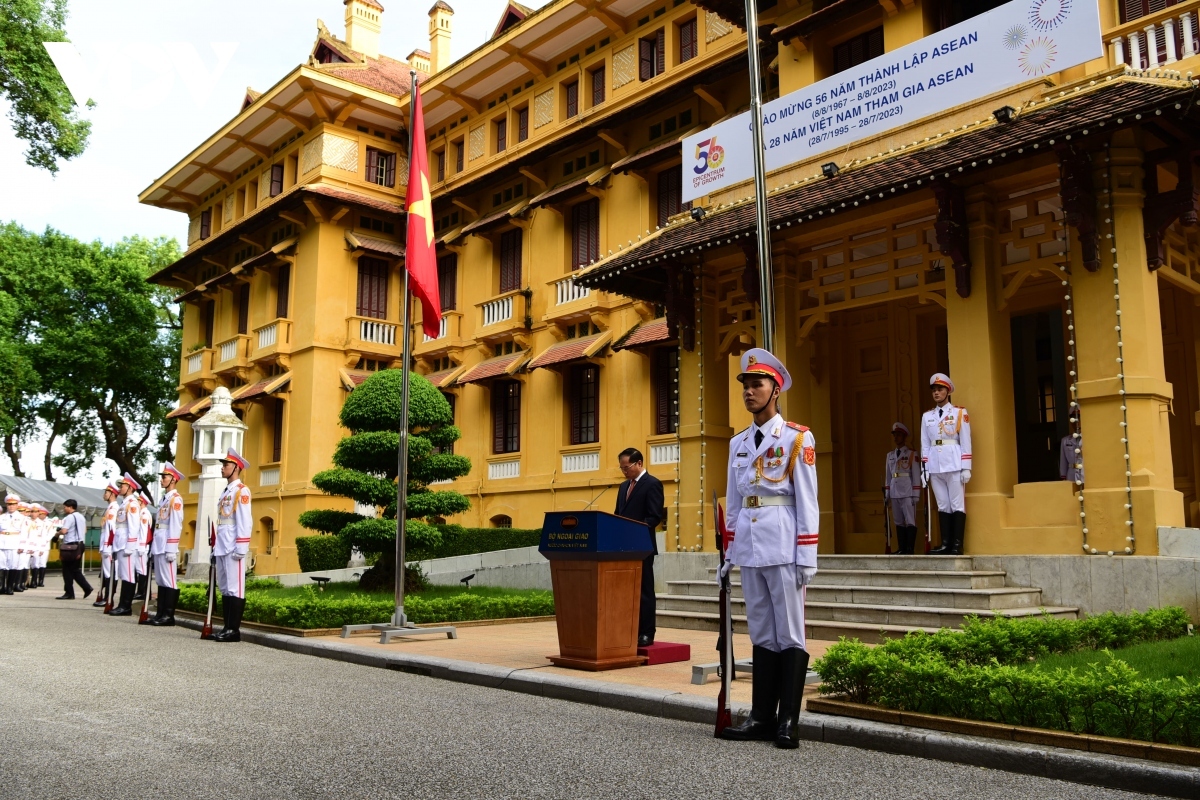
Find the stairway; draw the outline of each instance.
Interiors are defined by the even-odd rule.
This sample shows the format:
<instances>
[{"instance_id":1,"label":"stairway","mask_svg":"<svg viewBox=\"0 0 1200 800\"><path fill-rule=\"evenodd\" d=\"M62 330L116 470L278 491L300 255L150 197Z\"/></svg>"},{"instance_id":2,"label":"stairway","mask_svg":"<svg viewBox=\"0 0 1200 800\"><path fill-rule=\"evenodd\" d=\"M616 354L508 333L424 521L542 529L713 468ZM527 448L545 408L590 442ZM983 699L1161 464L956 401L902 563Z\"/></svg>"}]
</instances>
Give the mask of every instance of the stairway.
<instances>
[{"instance_id":1,"label":"stairway","mask_svg":"<svg viewBox=\"0 0 1200 800\"><path fill-rule=\"evenodd\" d=\"M856 555L820 555L819 570L806 595L806 636L820 640L836 640L843 635L871 643L917 630L935 631L941 628L960 628L965 618L972 615L983 618L999 616L1022 617L1043 615L1076 619L1078 608L1042 606L1040 588L1005 586L1005 572L974 570L971 557ZM658 627L717 631L719 616L719 592L715 580L715 569L709 569L710 580L669 581L667 594L657 594L656 615ZM735 631L747 633L739 570L734 569L732 607Z\"/></svg>"}]
</instances>

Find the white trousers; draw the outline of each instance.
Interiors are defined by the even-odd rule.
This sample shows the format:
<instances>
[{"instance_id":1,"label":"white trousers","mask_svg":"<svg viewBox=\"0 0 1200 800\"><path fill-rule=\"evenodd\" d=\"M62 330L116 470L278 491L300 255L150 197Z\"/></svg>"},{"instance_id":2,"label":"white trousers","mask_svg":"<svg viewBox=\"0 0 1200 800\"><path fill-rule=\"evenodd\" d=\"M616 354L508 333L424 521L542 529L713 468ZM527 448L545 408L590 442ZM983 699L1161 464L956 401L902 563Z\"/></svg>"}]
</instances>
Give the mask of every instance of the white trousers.
<instances>
[{"instance_id":1,"label":"white trousers","mask_svg":"<svg viewBox=\"0 0 1200 800\"><path fill-rule=\"evenodd\" d=\"M805 648L804 590L796 586L796 567L793 563L763 567L741 567L741 580L750 637L753 644L777 652L793 648Z\"/></svg>"},{"instance_id":2,"label":"white trousers","mask_svg":"<svg viewBox=\"0 0 1200 800\"><path fill-rule=\"evenodd\" d=\"M101 570L103 578L106 580L110 577L111 573L112 556L111 552L107 552L101 551Z\"/></svg>"},{"instance_id":3,"label":"white trousers","mask_svg":"<svg viewBox=\"0 0 1200 800\"><path fill-rule=\"evenodd\" d=\"M49 553L47 552L41 554L37 556L36 564L37 568L44 568L48 565Z\"/></svg>"},{"instance_id":4,"label":"white trousers","mask_svg":"<svg viewBox=\"0 0 1200 800\"><path fill-rule=\"evenodd\" d=\"M895 497L890 499L893 523L897 526L915 526L915 513L914 498L910 497L903 498Z\"/></svg>"},{"instance_id":5,"label":"white trousers","mask_svg":"<svg viewBox=\"0 0 1200 800\"><path fill-rule=\"evenodd\" d=\"M148 556L147 552L141 550L137 550L134 556L134 561L136 573L140 575L144 575L147 574L147 568Z\"/></svg>"},{"instance_id":6,"label":"white trousers","mask_svg":"<svg viewBox=\"0 0 1200 800\"><path fill-rule=\"evenodd\" d=\"M964 486L961 481L961 471L928 474L939 511L944 513L965 512L964 495Z\"/></svg>"},{"instance_id":7,"label":"white trousers","mask_svg":"<svg viewBox=\"0 0 1200 800\"><path fill-rule=\"evenodd\" d=\"M135 569L135 554L122 551L115 554L117 565L117 577L122 581L129 583L134 583L136 578Z\"/></svg>"},{"instance_id":8,"label":"white trousers","mask_svg":"<svg viewBox=\"0 0 1200 800\"><path fill-rule=\"evenodd\" d=\"M156 582L159 587L170 588L177 588L176 573L176 562L168 562L166 558L166 554L153 554L154 577Z\"/></svg>"},{"instance_id":9,"label":"white trousers","mask_svg":"<svg viewBox=\"0 0 1200 800\"><path fill-rule=\"evenodd\" d=\"M5 570L19 569L18 563L18 554L16 549L10 550L0 550L0 569Z\"/></svg>"},{"instance_id":10,"label":"white trousers","mask_svg":"<svg viewBox=\"0 0 1200 800\"><path fill-rule=\"evenodd\" d=\"M223 595L245 598L245 578L246 566L245 559L236 559L231 555L216 556L217 585Z\"/></svg>"}]
</instances>

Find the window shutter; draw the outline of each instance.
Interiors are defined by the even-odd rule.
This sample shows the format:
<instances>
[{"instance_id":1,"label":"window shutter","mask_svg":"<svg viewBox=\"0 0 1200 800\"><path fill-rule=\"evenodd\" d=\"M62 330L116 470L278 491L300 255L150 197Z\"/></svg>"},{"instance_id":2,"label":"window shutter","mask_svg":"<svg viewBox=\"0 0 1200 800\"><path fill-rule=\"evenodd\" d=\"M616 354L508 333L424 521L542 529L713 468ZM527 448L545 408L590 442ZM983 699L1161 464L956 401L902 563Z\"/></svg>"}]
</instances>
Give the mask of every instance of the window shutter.
<instances>
[{"instance_id":1,"label":"window shutter","mask_svg":"<svg viewBox=\"0 0 1200 800\"><path fill-rule=\"evenodd\" d=\"M365 177L368 182L378 184L378 171L380 152L371 148L367 148L366 153L366 168Z\"/></svg>"},{"instance_id":2,"label":"window shutter","mask_svg":"<svg viewBox=\"0 0 1200 800\"><path fill-rule=\"evenodd\" d=\"M501 293L512 291L520 288L521 278L522 232L519 228L503 233L501 237L500 258L500 285L499 289Z\"/></svg>"},{"instance_id":3,"label":"window shutter","mask_svg":"<svg viewBox=\"0 0 1200 800\"><path fill-rule=\"evenodd\" d=\"M464 163L465 147L464 143L460 141L455 145L456 157L456 173L462 172L464 168Z\"/></svg>"},{"instance_id":4,"label":"window shutter","mask_svg":"<svg viewBox=\"0 0 1200 800\"><path fill-rule=\"evenodd\" d=\"M437 181L444 181L445 177L445 161L446 157L444 151L440 151L435 154L437 162Z\"/></svg>"},{"instance_id":5,"label":"window shutter","mask_svg":"<svg viewBox=\"0 0 1200 800\"><path fill-rule=\"evenodd\" d=\"M384 186L391 188L395 188L395 171L397 156L394 154L389 154L385 156L385 163L386 165Z\"/></svg>"},{"instance_id":6,"label":"window shutter","mask_svg":"<svg viewBox=\"0 0 1200 800\"><path fill-rule=\"evenodd\" d=\"M677 166L661 171L658 175L657 183L658 217L658 226L665 226L669 218L682 210L680 199L681 193L682 171L681 166Z\"/></svg>"},{"instance_id":7,"label":"window shutter","mask_svg":"<svg viewBox=\"0 0 1200 800\"><path fill-rule=\"evenodd\" d=\"M591 73L592 81L592 105L598 105L604 102L605 98L605 90L606 80L605 67L601 66Z\"/></svg>"},{"instance_id":8,"label":"window shutter","mask_svg":"<svg viewBox=\"0 0 1200 800\"><path fill-rule=\"evenodd\" d=\"M659 435L669 433L670 417L670 402L671 398L669 368L670 364L665 350L656 350L654 360L655 425L655 433Z\"/></svg>"},{"instance_id":9,"label":"window shutter","mask_svg":"<svg viewBox=\"0 0 1200 800\"><path fill-rule=\"evenodd\" d=\"M520 451L521 429L521 383L513 381L509 383L510 400L509 407L509 423L511 435L508 452L516 452Z\"/></svg>"},{"instance_id":10,"label":"window shutter","mask_svg":"<svg viewBox=\"0 0 1200 800\"><path fill-rule=\"evenodd\" d=\"M590 226L588 242L588 251L585 255L584 264L589 263L599 257L599 199L591 199L587 204L589 207L588 212L590 219Z\"/></svg>"},{"instance_id":11,"label":"window shutter","mask_svg":"<svg viewBox=\"0 0 1200 800\"><path fill-rule=\"evenodd\" d=\"M284 400L276 398L274 402L274 414L272 459L275 463L281 461L283 437L284 411Z\"/></svg>"},{"instance_id":12,"label":"window shutter","mask_svg":"<svg viewBox=\"0 0 1200 800\"><path fill-rule=\"evenodd\" d=\"M215 322L215 302L210 301L205 304L204 313L204 333L205 347L211 348L213 345Z\"/></svg>"},{"instance_id":13,"label":"window shutter","mask_svg":"<svg viewBox=\"0 0 1200 800\"><path fill-rule=\"evenodd\" d=\"M582 440L582 397L583 369L576 365L569 371L569 398L571 417L571 445L579 444Z\"/></svg>"},{"instance_id":14,"label":"window shutter","mask_svg":"<svg viewBox=\"0 0 1200 800\"><path fill-rule=\"evenodd\" d=\"M456 310L457 284L457 254L449 254L438 259L438 273L439 289L442 311Z\"/></svg>"},{"instance_id":15,"label":"window shutter","mask_svg":"<svg viewBox=\"0 0 1200 800\"><path fill-rule=\"evenodd\" d=\"M274 164L271 169L271 173L270 196L274 197L282 193L283 189L284 172L284 168L283 164Z\"/></svg>"},{"instance_id":16,"label":"window shutter","mask_svg":"<svg viewBox=\"0 0 1200 800\"><path fill-rule=\"evenodd\" d=\"M362 256L359 260L359 272L357 316L386 319L387 271L387 262Z\"/></svg>"},{"instance_id":17,"label":"window shutter","mask_svg":"<svg viewBox=\"0 0 1200 800\"><path fill-rule=\"evenodd\" d=\"M654 77L654 66L655 62L654 45L653 40L647 39L643 39L639 41L639 76L642 81L648 80Z\"/></svg>"},{"instance_id":18,"label":"window shutter","mask_svg":"<svg viewBox=\"0 0 1200 800\"><path fill-rule=\"evenodd\" d=\"M508 385L504 382L494 382L492 389L493 450L493 454L505 453L506 425L505 413L507 404L506 391Z\"/></svg>"},{"instance_id":19,"label":"window shutter","mask_svg":"<svg viewBox=\"0 0 1200 800\"><path fill-rule=\"evenodd\" d=\"M665 30L661 29L656 33L655 43L656 75L665 72Z\"/></svg>"},{"instance_id":20,"label":"window shutter","mask_svg":"<svg viewBox=\"0 0 1200 800\"><path fill-rule=\"evenodd\" d=\"M211 220L212 212L210 208L201 212L200 219L200 240L207 239L211 234Z\"/></svg>"},{"instance_id":21,"label":"window shutter","mask_svg":"<svg viewBox=\"0 0 1200 800\"><path fill-rule=\"evenodd\" d=\"M506 120L501 119L496 123L497 145L497 152L501 152L506 149L507 141L507 131Z\"/></svg>"},{"instance_id":22,"label":"window shutter","mask_svg":"<svg viewBox=\"0 0 1200 800\"><path fill-rule=\"evenodd\" d=\"M250 299L250 288L249 284L244 284L239 288L238 297L238 334L244 334L248 333L248 323Z\"/></svg>"},{"instance_id":23,"label":"window shutter","mask_svg":"<svg viewBox=\"0 0 1200 800\"><path fill-rule=\"evenodd\" d=\"M574 82L566 86L566 115L568 119L578 115L578 82Z\"/></svg>"},{"instance_id":24,"label":"window shutter","mask_svg":"<svg viewBox=\"0 0 1200 800\"><path fill-rule=\"evenodd\" d=\"M287 318L289 309L290 281L290 276L291 264L284 264L279 269L277 279L277 303L276 316L280 318Z\"/></svg>"},{"instance_id":25,"label":"window shutter","mask_svg":"<svg viewBox=\"0 0 1200 800\"><path fill-rule=\"evenodd\" d=\"M692 19L680 25L679 29L680 41L680 63L685 62L695 57L696 53L696 20Z\"/></svg>"},{"instance_id":26,"label":"window shutter","mask_svg":"<svg viewBox=\"0 0 1200 800\"><path fill-rule=\"evenodd\" d=\"M522 142L528 139L528 108L523 108L518 111L518 141Z\"/></svg>"}]
</instances>

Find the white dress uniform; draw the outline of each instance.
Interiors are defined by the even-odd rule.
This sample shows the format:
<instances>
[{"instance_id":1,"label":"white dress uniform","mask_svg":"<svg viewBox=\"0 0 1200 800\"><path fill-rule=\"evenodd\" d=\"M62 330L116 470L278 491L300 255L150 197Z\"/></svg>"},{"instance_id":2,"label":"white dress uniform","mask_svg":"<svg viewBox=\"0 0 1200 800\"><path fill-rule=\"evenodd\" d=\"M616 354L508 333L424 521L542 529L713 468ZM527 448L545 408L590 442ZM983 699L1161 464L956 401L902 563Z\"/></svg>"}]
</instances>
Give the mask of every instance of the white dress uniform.
<instances>
[{"instance_id":1,"label":"white dress uniform","mask_svg":"<svg viewBox=\"0 0 1200 800\"><path fill-rule=\"evenodd\" d=\"M884 484L887 491L895 526L915 526L915 501L921 492L917 454L906 445L889 451L886 458Z\"/></svg>"},{"instance_id":2,"label":"white dress uniform","mask_svg":"<svg viewBox=\"0 0 1200 800\"><path fill-rule=\"evenodd\" d=\"M925 412L922 418L922 457L940 511L944 513L965 512L963 472L971 469L972 453L969 415L966 409L948 403Z\"/></svg>"},{"instance_id":3,"label":"white dress uniform","mask_svg":"<svg viewBox=\"0 0 1200 800\"><path fill-rule=\"evenodd\" d=\"M0 514L0 570L20 570L18 556L28 520L18 512Z\"/></svg>"},{"instance_id":4,"label":"white dress uniform","mask_svg":"<svg viewBox=\"0 0 1200 800\"><path fill-rule=\"evenodd\" d=\"M1082 438L1080 434L1074 433L1063 437L1060 442L1060 450L1059 471L1061 479L1068 480L1073 484L1084 481L1084 471L1082 459Z\"/></svg>"},{"instance_id":5,"label":"white dress uniform","mask_svg":"<svg viewBox=\"0 0 1200 800\"><path fill-rule=\"evenodd\" d=\"M140 497L139 501L140 515L140 528L136 553L135 566L138 575L147 575L147 566L152 532L153 518L145 497Z\"/></svg>"},{"instance_id":6,"label":"white dress uniform","mask_svg":"<svg viewBox=\"0 0 1200 800\"><path fill-rule=\"evenodd\" d=\"M217 537L213 551L216 561L218 585L223 595L244 598L245 590L246 556L248 552L252 529L251 498L249 489L238 479L228 483L218 503ZM235 554L241 554L243 558L235 558Z\"/></svg>"},{"instance_id":7,"label":"white dress uniform","mask_svg":"<svg viewBox=\"0 0 1200 800\"><path fill-rule=\"evenodd\" d=\"M113 545L114 554L117 564L117 577L123 582L132 583L136 580L135 560L141 529L141 505L134 493L119 499L115 517Z\"/></svg>"},{"instance_id":8,"label":"white dress uniform","mask_svg":"<svg viewBox=\"0 0 1200 800\"><path fill-rule=\"evenodd\" d=\"M113 545L115 534L115 522L119 504L118 499L114 499L108 504L101 527L100 551L101 555L101 566L103 578L107 581L111 575Z\"/></svg>"},{"instance_id":9,"label":"white dress uniform","mask_svg":"<svg viewBox=\"0 0 1200 800\"><path fill-rule=\"evenodd\" d=\"M40 570L46 568L49 558L50 543L56 530L52 525L52 521L49 517L38 520L40 531L36 567ZM41 577L39 574L39 586L41 582Z\"/></svg>"},{"instance_id":10,"label":"white dress uniform","mask_svg":"<svg viewBox=\"0 0 1200 800\"><path fill-rule=\"evenodd\" d=\"M157 585L161 587L176 588L176 559L168 560L167 554L178 554L180 538L183 525L183 502L179 492L172 488L163 495L157 510L157 519L151 553L154 560L154 573Z\"/></svg>"}]
</instances>

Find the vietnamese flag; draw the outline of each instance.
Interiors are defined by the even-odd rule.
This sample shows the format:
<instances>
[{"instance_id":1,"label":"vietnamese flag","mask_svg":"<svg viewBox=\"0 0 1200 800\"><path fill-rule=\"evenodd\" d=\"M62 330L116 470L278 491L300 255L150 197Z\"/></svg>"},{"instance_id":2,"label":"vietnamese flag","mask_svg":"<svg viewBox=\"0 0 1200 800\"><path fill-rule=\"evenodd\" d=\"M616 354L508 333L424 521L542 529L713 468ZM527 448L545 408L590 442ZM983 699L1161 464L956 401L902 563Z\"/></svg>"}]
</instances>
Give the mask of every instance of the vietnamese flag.
<instances>
[{"instance_id":1,"label":"vietnamese flag","mask_svg":"<svg viewBox=\"0 0 1200 800\"><path fill-rule=\"evenodd\" d=\"M426 335L437 338L442 319L434 238L434 227L430 188L425 128L418 84L414 78L412 86L413 126L410 135L410 169L407 188L406 206L407 210L407 232L405 262L410 279L411 291L421 300L423 329Z\"/></svg>"}]
</instances>

